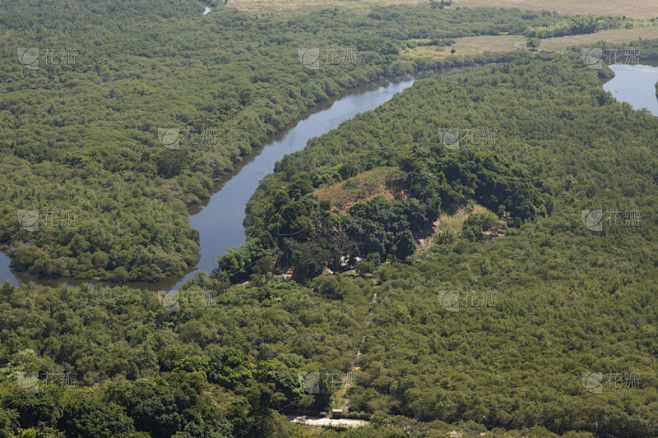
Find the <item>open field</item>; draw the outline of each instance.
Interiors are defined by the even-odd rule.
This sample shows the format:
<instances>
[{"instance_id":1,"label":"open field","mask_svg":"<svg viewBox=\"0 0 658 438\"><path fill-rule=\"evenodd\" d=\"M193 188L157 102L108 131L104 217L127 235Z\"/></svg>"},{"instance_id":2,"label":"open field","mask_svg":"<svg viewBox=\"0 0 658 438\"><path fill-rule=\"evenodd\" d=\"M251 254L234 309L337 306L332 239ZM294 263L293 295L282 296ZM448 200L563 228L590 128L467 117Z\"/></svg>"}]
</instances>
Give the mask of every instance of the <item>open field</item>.
<instances>
[{"instance_id":1,"label":"open field","mask_svg":"<svg viewBox=\"0 0 658 438\"><path fill-rule=\"evenodd\" d=\"M602 31L592 34L558 37L543 40L539 49L554 50L563 50L570 46L586 44L594 44L600 41L604 41L612 43L627 43L641 38L650 39L658 38L658 26L646 26L630 29L618 29Z\"/></svg>"},{"instance_id":2,"label":"open field","mask_svg":"<svg viewBox=\"0 0 658 438\"><path fill-rule=\"evenodd\" d=\"M533 10L543 10L554 11L560 14L568 15L587 14L618 16L624 16L632 18L646 19L658 16L658 2L655 0L626 0L622 1L612 0L582 0L578 1L570 0L553 0L549 2L542 0L454 0L452 6L473 7L491 7L514 8Z\"/></svg>"},{"instance_id":3,"label":"open field","mask_svg":"<svg viewBox=\"0 0 658 438\"><path fill-rule=\"evenodd\" d=\"M412 56L430 56L440 58L450 56L452 47L456 50L455 55L474 55L483 53L488 51L495 52L526 48L526 38L520 35L501 35L499 36L484 36L456 38L454 46L437 48L433 46L419 46L403 53ZM562 51L568 47L586 44L595 44L604 41L615 44L627 43L641 38L650 39L658 38L658 26L644 26L631 29L619 29L602 31L592 34L568 36L543 39L539 48L541 50Z\"/></svg>"},{"instance_id":4,"label":"open field","mask_svg":"<svg viewBox=\"0 0 658 438\"><path fill-rule=\"evenodd\" d=\"M451 51L454 47L456 55L474 55L483 53L489 51L494 52L514 50L519 48L523 49L526 48L526 38L520 35L503 35L499 36L484 36L456 38L454 43L451 47L420 46L404 51L403 54L413 57L424 57L428 56L432 57L441 58L447 57L451 55Z\"/></svg>"},{"instance_id":5,"label":"open field","mask_svg":"<svg viewBox=\"0 0 658 438\"><path fill-rule=\"evenodd\" d=\"M233 7L239 10L254 13L278 13L285 14L294 12L300 8L309 9L318 9L332 7L348 8L366 11L374 4L389 5L394 3L387 1L383 1L363 0L361 1L347 0L249 0L228 0L227 7ZM410 0L403 3L413 4L422 2L414 0Z\"/></svg>"},{"instance_id":6,"label":"open field","mask_svg":"<svg viewBox=\"0 0 658 438\"><path fill-rule=\"evenodd\" d=\"M554 11L560 14L568 15L589 14L619 16L625 16L631 18L646 19L658 16L658 2L654 0L626 0L622 2L611 0L584 0L580 1L566 0L556 0L549 2L541 0L453 0L453 7L496 7ZM340 7L363 8L378 5L382 6L398 4L426 4L428 0L229 0L228 6L255 12L261 11L286 13L302 7L315 7L320 8L336 6Z\"/></svg>"}]
</instances>

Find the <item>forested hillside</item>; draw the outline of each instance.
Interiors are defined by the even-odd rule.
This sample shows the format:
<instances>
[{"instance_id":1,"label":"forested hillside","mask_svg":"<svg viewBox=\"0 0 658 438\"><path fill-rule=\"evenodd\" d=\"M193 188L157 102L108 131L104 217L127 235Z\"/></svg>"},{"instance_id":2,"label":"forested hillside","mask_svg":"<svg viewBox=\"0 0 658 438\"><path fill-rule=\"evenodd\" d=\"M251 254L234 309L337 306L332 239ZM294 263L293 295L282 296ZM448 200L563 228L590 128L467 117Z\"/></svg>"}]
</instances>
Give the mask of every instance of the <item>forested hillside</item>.
<instances>
[{"instance_id":1,"label":"forested hillside","mask_svg":"<svg viewBox=\"0 0 658 438\"><path fill-rule=\"evenodd\" d=\"M11 364L0 369L0 436L266 437L271 436L436 437L455 431L478 436L652 437L658 435L658 346L656 334L657 210L658 124L654 115L617 102L600 88L601 77L609 77L610 71L587 68L578 50L563 54L519 55L509 63L435 72L375 111L360 115L279 163L275 173L264 180L250 207L250 240L245 248L223 258L215 274L197 278L173 297L128 288L4 286L0 291L0 364ZM282 414L327 411L336 400L336 382L323 377L351 374L354 384L346 389L351 416L370 419L369 426L349 431L315 432L287 422ZM451 239L423 234L434 220L476 203L493 213L467 218L463 232ZM601 232L592 229L582 210L606 211ZM495 225L503 226L505 232L487 241L470 237ZM334 260L336 254L363 257L354 271ZM73 372L78 384L67 388L47 378ZM613 212L639 211L638 222L617 221ZM352 205L337 205L341 195L346 186L355 193ZM417 247L419 237L435 239L429 250ZM310 389L306 375L317 372L322 379ZM299 282L276 274L291 267ZM655 53L654 43L640 43L647 57ZM369 180L379 196L362 195ZM459 145L445 134L459 128ZM327 267L346 272L316 276ZM483 142L482 127L497 134ZM231 285L227 273L235 280L250 279L247 283ZM406 234L407 251L399 250Z\"/></svg>"},{"instance_id":2,"label":"forested hillside","mask_svg":"<svg viewBox=\"0 0 658 438\"><path fill-rule=\"evenodd\" d=\"M419 5L325 7L282 6L286 13L219 1L173 0L13 0L0 5L0 250L10 256L13 269L40 279L94 280L95 284L52 286L0 283L0 438L111 438L345 437L356 438L487 437L658 438L658 122L655 115L615 100L601 85L612 76L610 54L638 54L641 62L658 63L658 39L621 45L608 42L556 52L543 50L555 38L653 26L657 21L492 8L465 8L449 0ZM414 75L416 83L375 110L360 114L275 164L275 172L265 177L247 207L247 244L217 256L217 268L172 291L152 291L127 282L177 281L199 261L199 235L188 217L267 143L293 124L347 92ZM306 416L329 418L335 408L353 429L326 429L292 422ZM484 52L488 37L517 38L509 50Z\"/></svg>"},{"instance_id":3,"label":"forested hillside","mask_svg":"<svg viewBox=\"0 0 658 438\"><path fill-rule=\"evenodd\" d=\"M373 231L349 234L349 224L364 216L357 202L347 214L322 213L322 200L315 195L324 186L377 167L395 167L403 172L409 197L424 188L441 198L431 208L454 210L454 204L479 201L509 220L507 234L486 244L462 238L451 244L439 239L435 247L410 257L390 253L389 259L410 263L385 265L376 270L379 298L363 349L362 378L350 391L354 410L373 414L385 412L426 420L471 421L508 429L541 425L558 434L580 429L602 436L654 436L657 431L656 405L655 308L657 270L656 177L658 125L654 115L617 102L600 89L599 77L608 73L588 68L577 51L547 61L524 59L497 66L440 73L423 80L385 106L361 116L283 160L261 186L251 209L254 220L250 243L241 252L225 255L219 262L230 266L253 252L252 247L272 242L283 266L291 254L299 256L292 268L306 272L309 263L336 268L322 256L336 253L322 230L337 230L346 222L347 240L354 238L358 255L365 257L370 250L360 240L373 238ZM509 163L515 187L532 187L522 169L540 180L545 203L538 214L514 215L513 205L531 197L510 193L511 203L502 197L483 198L479 187L505 192L505 181L487 182L488 171L497 162ZM458 149L441 141L442 129L478 130L483 126L497 131L496 141L488 142L461 135ZM589 370L603 373L605 395L590 395L579 378ZM398 220L394 214L369 211L365 217L380 223L384 232L372 240L384 244L389 226ZM405 209L410 200L386 200L376 196L362 205L400 205L410 230L418 215ZM464 170L471 167L469 184L458 185L452 198L439 186L446 181L464 181ZM602 209L602 230L590 228L583 211ZM459 312L446 311L445 295L453 291ZM651 44L642 48L648 57L656 56ZM336 221L330 226L324 226L327 215ZM629 381L641 374L641 386ZM277 240L271 231L284 230ZM497 169L495 173L499 179L506 174Z\"/></svg>"},{"instance_id":4,"label":"forested hillside","mask_svg":"<svg viewBox=\"0 0 658 438\"><path fill-rule=\"evenodd\" d=\"M153 281L182 275L196 265L199 250L198 235L188 224L187 208L208 198L215 183L233 171L265 141L317 105L346 90L381 79L438 66L433 60L401 60L400 51L420 43L447 47L452 38L477 35L522 34L529 28L553 26L570 21L550 13L489 9L441 9L428 6L374 8L369 14L357 15L335 9L285 16L255 16L220 5L204 17L196 0L92 3L75 0L49 2L23 0L0 6L2 37L0 72L0 151L3 168L0 185L4 201L0 210L0 249L10 255L13 268L44 278L61 277L123 281ZM299 48L322 47L321 69L300 63ZM457 54L443 63L455 65L473 62ZM349 49L354 56L328 56ZM510 59L513 55L498 55L498 60Z\"/></svg>"}]
</instances>

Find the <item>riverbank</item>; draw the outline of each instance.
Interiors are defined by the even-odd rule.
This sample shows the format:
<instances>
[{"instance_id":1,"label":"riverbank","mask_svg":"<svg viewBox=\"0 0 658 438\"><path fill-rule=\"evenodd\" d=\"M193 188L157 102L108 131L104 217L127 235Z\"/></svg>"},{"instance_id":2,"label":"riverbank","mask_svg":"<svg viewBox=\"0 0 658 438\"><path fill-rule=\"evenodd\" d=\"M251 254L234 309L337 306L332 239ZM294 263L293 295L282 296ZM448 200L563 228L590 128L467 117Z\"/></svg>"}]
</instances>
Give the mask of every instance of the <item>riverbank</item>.
<instances>
[{"instance_id":1,"label":"riverbank","mask_svg":"<svg viewBox=\"0 0 658 438\"><path fill-rule=\"evenodd\" d=\"M317 112L328 109L335 103L349 96L375 89L386 83L394 83L410 77L422 77L431 71L468 67L478 64L508 61L527 54L520 53L489 54L473 57L456 57L449 60L426 62L419 60L412 62L399 62L392 66L373 69L370 75L356 77L356 86L342 89L340 93L332 92L334 96L327 100L318 100L294 122L285 126L280 132L266 137L258 147L245 149L245 154L231 161L230 168L214 176L215 182L211 196L200 203L188 203L188 213L192 218L207 208L213 197L234 177L257 156L262 153L266 144L282 140L288 132L301 121L305 120ZM171 289L178 287L202 270L209 271L215 268L214 259L228 249L243 243L244 229L241 222L245 207L230 212L233 221L239 214L240 229L233 232L229 237L240 236L242 240L228 239L228 243L221 244L221 249L202 250L195 268L180 276L169 277L166 279L147 282L142 281L121 283L134 288L141 288L153 290ZM61 284L80 285L89 283L101 286L112 286L118 284L111 281L68 278L64 277L50 280L45 280L24 272L12 272L6 264L0 270L1 278L14 279L21 283L33 282L40 285L56 285ZM196 226L214 226L208 234L221 241L213 216L202 215ZM306 139L317 136L325 132L313 131ZM373 108L363 108L363 112ZM272 166L277 159L273 159ZM220 205L220 210L225 210Z\"/></svg>"}]
</instances>

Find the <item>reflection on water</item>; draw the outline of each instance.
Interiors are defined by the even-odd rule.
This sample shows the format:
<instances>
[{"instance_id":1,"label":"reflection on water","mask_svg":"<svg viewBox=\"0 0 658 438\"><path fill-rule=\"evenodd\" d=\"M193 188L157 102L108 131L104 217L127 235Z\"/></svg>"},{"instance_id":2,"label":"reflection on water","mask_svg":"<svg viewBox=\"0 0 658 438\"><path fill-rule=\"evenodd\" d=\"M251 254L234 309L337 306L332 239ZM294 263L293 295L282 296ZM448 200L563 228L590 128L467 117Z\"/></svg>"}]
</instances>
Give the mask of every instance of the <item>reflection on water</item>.
<instances>
[{"instance_id":1,"label":"reflection on water","mask_svg":"<svg viewBox=\"0 0 658 438\"><path fill-rule=\"evenodd\" d=\"M336 101L326 109L311 115L298 123L281 137L265 146L260 154L247 164L216 193L212 196L208 204L190 218L191 226L200 232L201 257L196 270L189 273L175 286L178 287L191 278L200 270L211 272L217 265L215 258L231 249L245 243L246 237L244 226L246 204L256 190L261 179L274 170L274 165L286 155L304 149L310 139L324 134L336 128L343 122L351 119L358 114L376 108L390 99L396 94L411 86L415 80L411 79L402 82L389 84L376 89L346 96Z\"/></svg>"},{"instance_id":2,"label":"reflection on water","mask_svg":"<svg viewBox=\"0 0 658 438\"><path fill-rule=\"evenodd\" d=\"M378 85L373 84L356 89L334 100L323 103L314 108L315 112L289 129L276 136L250 161L246 162L238 172L227 180L212 196L206 205L196 207L191 211L190 222L192 227L199 231L201 248L200 261L193 271L181 278L173 278L156 283L128 283L129 287L156 290L177 288L200 271L211 272L217 265L215 258L229 249L243 244L246 240L244 225L246 205L258 186L261 179L274 170L274 164L288 154L304 149L309 139L322 135L337 127L341 123L352 118L360 113L374 109L413 84L415 79L407 78L401 82ZM90 282L86 280L60 279L48 281L39 279L26 273L11 272L9 268L9 258L0 252L0 279L10 279L14 284L32 282L52 285L63 284L78 285ZM107 282L93 282L98 285L112 285Z\"/></svg>"},{"instance_id":3,"label":"reflection on water","mask_svg":"<svg viewBox=\"0 0 658 438\"><path fill-rule=\"evenodd\" d=\"M658 116L658 100L656 97L655 85L658 80L658 67L640 64L636 65L618 64L614 64L609 66L616 75L603 85L604 90L608 91L619 101L629 103L635 110L647 109L656 116Z\"/></svg>"},{"instance_id":4,"label":"reflection on water","mask_svg":"<svg viewBox=\"0 0 658 438\"><path fill-rule=\"evenodd\" d=\"M0 279L4 285L5 280L9 280L12 284L17 285L19 284L19 281L11 271L9 267L10 259L6 254L0 252Z\"/></svg>"},{"instance_id":5,"label":"reflection on water","mask_svg":"<svg viewBox=\"0 0 658 438\"><path fill-rule=\"evenodd\" d=\"M252 161L248 162L213 195L207 204L194 209L190 218L191 226L200 232L201 258L196 268L182 279L174 278L157 283L129 283L130 287L145 288L153 290L177 288L201 270L209 272L217 266L215 258L229 249L244 243L246 238L243 224L246 204L256 189L260 180L273 171L274 164L287 154L302 150L310 139L324 134L335 128L344 121L351 119L359 113L374 109L413 84L414 80L410 79L402 82L357 90L332 102L328 102L315 108L317 112L296 124L293 128L276 136ZM611 92L617 100L629 103L635 109L646 108L658 117L658 102L655 95L655 84L658 79L658 67L647 65L632 65L617 64L609 66L615 73L614 78L602 85L605 90ZM27 274L12 272L9 268L9 257L0 252L0 281L8 280L14 284L30 282L53 285L63 283L78 285L89 281L67 279L48 282L39 280ZM105 282L94 282L100 285L110 284ZM206 7L205 15L211 9Z\"/></svg>"}]
</instances>

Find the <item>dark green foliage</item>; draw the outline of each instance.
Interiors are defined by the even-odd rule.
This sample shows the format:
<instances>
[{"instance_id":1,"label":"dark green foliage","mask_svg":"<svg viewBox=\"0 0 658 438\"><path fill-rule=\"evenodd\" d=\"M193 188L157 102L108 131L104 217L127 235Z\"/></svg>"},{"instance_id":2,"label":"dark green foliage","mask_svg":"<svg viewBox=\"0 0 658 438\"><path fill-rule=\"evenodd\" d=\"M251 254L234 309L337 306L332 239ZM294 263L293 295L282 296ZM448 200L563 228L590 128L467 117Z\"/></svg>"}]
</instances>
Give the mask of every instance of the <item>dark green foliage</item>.
<instances>
[{"instance_id":1,"label":"dark green foliage","mask_svg":"<svg viewBox=\"0 0 658 438\"><path fill-rule=\"evenodd\" d=\"M295 268L295 279L302 280L316 277L322 273L327 264L327 260L331 257L331 253L313 242L304 242L296 246L293 248L293 265Z\"/></svg>"},{"instance_id":2,"label":"dark green foliage","mask_svg":"<svg viewBox=\"0 0 658 438\"><path fill-rule=\"evenodd\" d=\"M84 437L91 436L105 438L110 438L127 434L135 431L133 420L127 416L123 409L119 406L113 403L102 402L92 399L72 400L64 409L58 423L58 428L63 431L67 436L76 437Z\"/></svg>"},{"instance_id":3,"label":"dark green foliage","mask_svg":"<svg viewBox=\"0 0 658 438\"><path fill-rule=\"evenodd\" d=\"M135 384L116 384L109 387L107 393L107 401L115 403L125 407L128 415L134 419L136 430L147 431L152 437L168 437L181 430L184 424L186 410L192 407L191 401L182 390L173 387L162 381L140 381Z\"/></svg>"},{"instance_id":4,"label":"dark green foliage","mask_svg":"<svg viewBox=\"0 0 658 438\"><path fill-rule=\"evenodd\" d=\"M527 47L531 49L532 50L536 50L541 44L541 39L536 37L531 37L530 39L529 37L526 43Z\"/></svg>"},{"instance_id":5,"label":"dark green foliage","mask_svg":"<svg viewBox=\"0 0 658 438\"><path fill-rule=\"evenodd\" d=\"M341 270L340 257L363 257L376 252L383 261L390 255L402 260L414 253L416 239L425 232L438 217L441 209L451 212L468 202L474 200L495 212L513 228L546 213L551 198L542 182L528 171L490 148L465 147L453 153L439 145L426 110L418 110L416 103L403 95L397 102L397 110L406 112L404 116L393 116L390 111L377 110L368 116L368 123L361 117L345 124L341 129L313 141L305 151L285 157L277 166L274 174L265 179L250 205L248 217L255 223L249 230L249 243L237 251L220 258L220 268L227 271L228 259L252 260L255 247L273 251L278 258L278 267L283 270L292 267L297 279L307 279L320 274L324 266ZM328 207L309 194L312 187L299 189L312 181L319 187L348 179L362 170L380 168L402 170L406 199L389 199L382 195L356 202L345 217L328 211ZM496 92L496 84L470 84L461 86L467 94L477 94L477 102ZM488 221L485 228L480 224L464 231L464 239L479 240L492 225ZM410 145L404 145L409 133L402 119L416 116L414 140ZM232 263L233 269L244 266L248 270L249 263ZM467 114L470 126L474 124L470 107ZM438 79L426 79L427 86ZM437 96L436 91L428 90L428 95ZM451 102L442 102L443 106L456 105ZM445 235L444 240L448 242L452 239Z\"/></svg>"},{"instance_id":6,"label":"dark green foliage","mask_svg":"<svg viewBox=\"0 0 658 438\"><path fill-rule=\"evenodd\" d=\"M644 322L654 319L652 308L643 307L655 294L655 258L648 256L657 232L653 214L657 208L655 173L658 163L654 146L658 133L655 117L617 102L601 91L597 72L584 66L578 50L546 61L526 59L507 64L429 78L377 110L343 125L341 129L319 139L303 152L285 158L257 195L253 211L259 211L258 202L267 205L269 182L275 186L294 170L338 167L342 160L363 163L376 158L376 165L387 165L386 156L395 156L406 138L419 138L409 159L395 161L408 176L409 193L422 201L425 186L440 194L440 208L450 210L471 197L498 214L471 215L465 223L462 238L452 246L450 236L443 237L445 245L424 253L410 266L395 264L378 268L381 292L363 348L362 379L350 390L353 409L402 415L424 421L474 421L472 428L526 429L525 436L620 436L649 437L658 433L658 418L653 413L656 403L654 330ZM444 126L473 127L486 124L498 130L495 144L464 144L455 152L436 144L435 119ZM600 235L584 227L580 210L596 206L611 210L642 209L648 217L637 227L607 227ZM607 380L610 373L640 373L642 382L636 387L605 386L603 394L592 394L585 389L579 373L598 369ZM357 221L383 213L392 220L381 228L395 227L394 201L377 198L355 204L353 214ZM438 290L462 290L460 312L448 312L439 304ZM496 229L507 215L507 235L485 244L476 242L486 230ZM497 291L496 300L487 304L477 292ZM629 344L636 360L615 352ZM373 430L362 430L352 436L376 436ZM395 419L389 417L380 427L394 427ZM383 233L372 244L385 242Z\"/></svg>"},{"instance_id":7,"label":"dark green foliage","mask_svg":"<svg viewBox=\"0 0 658 438\"><path fill-rule=\"evenodd\" d=\"M159 306L156 292L123 288L97 289L89 287L29 288L24 289L6 284L0 288L0 306L3 310L0 328L0 353L13 366L0 369L0 430L4 432L3 421L11 422L8 427L67 430L73 436L95 436L96 431L107 430L113 437L134 429L154 437L185 436L234 436L259 437L267 430L280 430L282 426L278 420L273 423L274 409L286 412L327 409L329 401L326 393L314 398L304 392L298 375L301 368L346 371L360 338L359 323L365 317L373 288L371 283L357 279L345 279L318 287L322 292L316 295L294 282L280 283L272 279L260 287L220 289L216 300L204 307L181 305L179 312L169 312ZM78 388L42 387L34 394L18 387L13 376L18 371L30 372L36 369L51 373L73 370L77 372ZM91 421L96 416L104 420Z\"/></svg>"},{"instance_id":8,"label":"dark green foliage","mask_svg":"<svg viewBox=\"0 0 658 438\"><path fill-rule=\"evenodd\" d=\"M0 438L11 438L13 435L12 425L17 421L18 416L15 410L14 410L4 408L0 410Z\"/></svg>"},{"instance_id":9,"label":"dark green foliage","mask_svg":"<svg viewBox=\"0 0 658 438\"><path fill-rule=\"evenodd\" d=\"M459 237L463 238L472 242L480 240L483 236L483 232L490 231L499 226L501 221L494 214L488 213L481 213L477 214L470 214L463 226L463 230Z\"/></svg>"},{"instance_id":10,"label":"dark green foliage","mask_svg":"<svg viewBox=\"0 0 658 438\"><path fill-rule=\"evenodd\" d=\"M568 22L562 22L551 26L543 27L529 27L525 33L527 37L531 39L536 38L546 38L557 37L567 35L576 35L593 33L602 29L611 29L621 27L623 19L616 17L612 17L598 18L592 15L580 16L574 18Z\"/></svg>"},{"instance_id":11,"label":"dark green foliage","mask_svg":"<svg viewBox=\"0 0 658 438\"><path fill-rule=\"evenodd\" d=\"M209 378L209 382L213 383L217 383L228 389L234 390L247 387L252 379L252 366L248 358L237 350L233 349L226 349L220 353L216 353L211 357Z\"/></svg>"},{"instance_id":12,"label":"dark green foliage","mask_svg":"<svg viewBox=\"0 0 658 438\"><path fill-rule=\"evenodd\" d=\"M657 437L658 431L656 296L657 123L654 116L621 104L600 89L600 80L611 73L587 68L577 52L553 56L510 55L502 65L437 73L373 112L362 115L278 164L275 174L265 179L252 204L253 231L246 246L220 258L218 273L193 280L218 296L203 308L182 304L178 313L161 308L154 292L126 288L1 286L0 299L0 436L261 437L278 436L443 437L455 429L473 436ZM372 78L437 65L432 62L395 63L410 38L425 38L443 45L456 36L523 32L528 26L550 28L565 20L548 13L429 6L375 8L366 16L331 10L281 17L253 17L226 9L200 22L197 1L76 3L76 15L56 10L59 3L24 1L1 6L0 22L7 31L4 60L15 59L15 46L77 42L88 63L31 73L3 60L2 136L2 193L11 201L2 205L2 244L10 244L14 266L41 275L110 276L118 281L178 275L195 262L197 237L186 222L186 205L208 196L212 182L267 138L317 103ZM331 407L331 389L323 381L318 395L306 392L299 376L309 372L347 372L359 366L357 383L348 390L353 416L371 415L371 425L360 430L308 432L287 424L282 414L317 412ZM375 197L352 204L349 217L332 212L311 192L378 167L401 170L405 197ZM299 44L329 42L358 46L367 56L365 65L311 71L290 60ZM80 228L35 235L15 226L16 206L41 208L45 200L80 209ZM438 236L444 245L413 255L415 240L441 212L450 212L473 199L495 214L470 216L461 236ZM186 148L171 152L157 145L156 128L171 124L195 127L221 125L220 146L206 155ZM641 210L641 226L592 232L581 223L581 209ZM447 150L437 139L438 128L476 129L484 125L498 129L495 144L463 143L459 150ZM78 388L42 387L37 393L26 391L16 382L19 372L55 373L77 371ZM637 387L605 387L601 395L586 391L581 372L640 373ZM364 277L339 274L315 277L327 267L340 268L340 255L346 255ZM447 311L437 292L461 290L459 312ZM499 226L504 220L508 234L483 245L478 236ZM307 286L268 273L290 267ZM476 295L486 290L497 290L496 300L488 303ZM227 280L259 280L229 287ZM641 42L643 54L657 43ZM52 32L66 27L66 39Z\"/></svg>"},{"instance_id":13,"label":"dark green foliage","mask_svg":"<svg viewBox=\"0 0 658 438\"><path fill-rule=\"evenodd\" d=\"M56 394L43 392L35 393L23 390L22 388L15 388L2 394L2 408L13 414L18 424L25 428L36 427L42 424L46 426L56 426L57 420L61 412L60 403Z\"/></svg>"},{"instance_id":14,"label":"dark green foliage","mask_svg":"<svg viewBox=\"0 0 658 438\"><path fill-rule=\"evenodd\" d=\"M379 266L381 262L381 258L379 253L370 253L366 258L361 260L356 263L356 270L359 275L373 273L378 266Z\"/></svg>"},{"instance_id":15,"label":"dark green foliage","mask_svg":"<svg viewBox=\"0 0 658 438\"><path fill-rule=\"evenodd\" d=\"M0 27L7 30L0 65L0 117L2 124L0 159L3 167L0 188L6 199L0 212L0 248L9 254L14 268L42 278L58 277L97 278L114 281L155 281L184 274L198 261L198 234L189 227L186 207L208 198L215 183L275 134L302 117L311 108L349 89L381 79L437 66L437 62L403 60L399 54L411 39L426 38L442 45L459 36L523 32L529 26L551 26L566 20L548 13L493 9L445 10L429 7L378 7L366 15L328 9L306 13L258 17L218 5L210 15L201 16L202 6L195 0L126 0L98 3L69 0L46 2L22 0L0 5ZM317 70L305 68L298 59L298 47L352 47L358 50L357 63L327 64ZM42 226L38 232L24 231L17 222L17 210L59 211L76 210L75 226ZM19 65L16 52L20 47L41 49L40 69L31 70ZM180 150L167 150L157 136L159 128L179 128ZM290 188L291 197L304 196L312 186L301 174ZM76 49L74 60L60 59L60 49ZM340 171L345 176L354 170L348 166ZM203 131L216 131L216 136L204 136ZM449 62L462 63L471 61L454 59Z\"/></svg>"}]
</instances>

